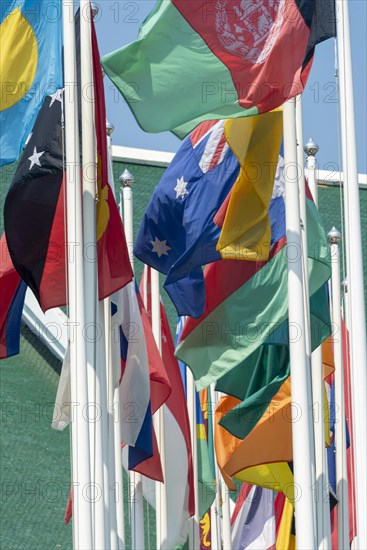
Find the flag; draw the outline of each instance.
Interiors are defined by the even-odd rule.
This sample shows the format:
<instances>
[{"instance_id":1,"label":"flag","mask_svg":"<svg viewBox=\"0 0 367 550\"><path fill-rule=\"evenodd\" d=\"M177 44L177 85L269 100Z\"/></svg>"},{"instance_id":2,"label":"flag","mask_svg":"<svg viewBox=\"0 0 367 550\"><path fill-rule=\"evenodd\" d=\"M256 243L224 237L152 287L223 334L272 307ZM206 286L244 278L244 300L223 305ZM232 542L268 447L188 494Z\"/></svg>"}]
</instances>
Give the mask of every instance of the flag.
<instances>
[{"instance_id":1,"label":"flag","mask_svg":"<svg viewBox=\"0 0 367 550\"><path fill-rule=\"evenodd\" d=\"M111 328L114 339L112 353L112 364L118 366L123 359L124 367L119 385L121 434L122 442L129 445L129 469L133 469L146 460L153 456L153 433L150 382L148 355L144 330L136 294L135 285L132 281L111 298L112 311ZM157 475L162 476L161 468L159 463Z\"/></svg>"},{"instance_id":2,"label":"flag","mask_svg":"<svg viewBox=\"0 0 367 550\"><path fill-rule=\"evenodd\" d=\"M290 383L290 378L288 378L277 393L271 400L268 407L260 419L245 438L239 439L226 430L221 424L223 417L230 416L232 424L242 422L236 415L235 405L240 401L231 396L225 396L221 398L215 412L215 448L218 465L228 486L233 489L232 477L257 484L262 484L259 480L263 478L263 486L277 490L282 490L282 485L275 482L273 478L266 477L269 472L267 465L285 463L287 467L279 466L282 471L288 468L287 463L293 459L292 440L292 417ZM285 485L294 479L286 475ZM264 479L269 480L274 484L264 484ZM264 465L262 471L253 467ZM250 474L258 476L250 479Z\"/></svg>"},{"instance_id":3,"label":"flag","mask_svg":"<svg viewBox=\"0 0 367 550\"><path fill-rule=\"evenodd\" d=\"M270 226L268 212L274 181L274 173L278 160L282 129L282 118L281 111L254 118L235 121L214 121L203 123L187 137L155 190L144 215L135 244L134 253L140 260L167 275L164 286L175 305L179 315L199 316L203 313L204 281L201 266L224 257L246 257L253 260L268 258L270 242ZM215 218L219 209L233 188L228 214L222 232ZM246 204L246 218L238 213L233 203Z\"/></svg>"},{"instance_id":4,"label":"flag","mask_svg":"<svg viewBox=\"0 0 367 550\"><path fill-rule=\"evenodd\" d=\"M189 314L193 316L199 316L203 310L204 282L201 265L219 259L220 255L216 250L216 242L219 236L220 230L214 223L213 218L235 181L239 171L238 161L226 142L224 131L224 121L215 121L203 124L187 137L157 186L146 209L136 240L134 253L139 259L167 276L164 286L174 303L179 315Z\"/></svg>"},{"instance_id":5,"label":"flag","mask_svg":"<svg viewBox=\"0 0 367 550\"><path fill-rule=\"evenodd\" d=\"M138 40L103 57L102 63L106 73L125 98L141 128L149 132L173 130L179 135L185 135L204 120L250 116L272 110L303 91L311 65L315 44L335 35L335 8L333 0L286 0L245 2L238 0L222 0L208 3L204 0L161 0L155 7L140 29Z\"/></svg>"},{"instance_id":6,"label":"flag","mask_svg":"<svg viewBox=\"0 0 367 550\"><path fill-rule=\"evenodd\" d=\"M241 168L238 179L221 207L214 220L222 229L217 245L223 258L255 260L268 260L271 240L271 229L268 211L273 189L276 184L283 166L278 166L278 160L282 137L282 112L278 111L259 116L236 120L227 120L225 125L227 142L239 161ZM281 156L279 162L284 162ZM246 212L244 217L244 207Z\"/></svg>"},{"instance_id":7,"label":"flag","mask_svg":"<svg viewBox=\"0 0 367 550\"><path fill-rule=\"evenodd\" d=\"M0 75L1 88L0 107L0 125L1 129L0 146L0 165L11 163L18 158L35 121L38 112L47 96L53 94L62 84L61 33L61 0L51 2L44 0L15 0L0 3L0 46L1 52Z\"/></svg>"},{"instance_id":8,"label":"flag","mask_svg":"<svg viewBox=\"0 0 367 550\"><path fill-rule=\"evenodd\" d=\"M64 194L65 182L62 130L63 90L59 88L53 95L46 98L38 116L31 135L16 171L6 198L4 208L4 220L6 237L14 267L35 295L43 311L66 304L66 258ZM132 280L132 273L123 228L116 203L107 180L107 159L105 127L105 122L104 96L100 96L101 88L99 75L95 73L96 99L96 119L98 163L97 247L99 299L104 299ZM74 252L72 242L68 247L68 253L72 256Z\"/></svg>"},{"instance_id":9,"label":"flag","mask_svg":"<svg viewBox=\"0 0 367 550\"><path fill-rule=\"evenodd\" d=\"M93 18L91 26L94 88L95 102L95 120L97 151L97 184L98 190L97 213L97 242L98 264L98 284L100 300L118 290L132 280L133 275L129 258L123 226L116 202L108 180L108 159L106 133L106 112L103 79L97 40Z\"/></svg>"},{"instance_id":10,"label":"flag","mask_svg":"<svg viewBox=\"0 0 367 550\"><path fill-rule=\"evenodd\" d=\"M26 290L26 285L14 268L11 261L4 233L0 240L0 336L0 360L19 353L20 343L20 326Z\"/></svg>"},{"instance_id":11,"label":"flag","mask_svg":"<svg viewBox=\"0 0 367 550\"><path fill-rule=\"evenodd\" d=\"M213 451L208 445L208 439L204 421L204 417L201 405L200 396L196 391L195 404L196 402L196 431L197 453L198 486L199 508L199 517L203 518L206 513L215 500L215 491L214 480L215 476L213 468L213 461L210 456ZM181 376L184 384L186 399L187 397L187 366L180 361ZM179 339L180 334L184 325L184 318L179 318L176 331L176 339Z\"/></svg>"},{"instance_id":12,"label":"flag","mask_svg":"<svg viewBox=\"0 0 367 550\"><path fill-rule=\"evenodd\" d=\"M274 505L274 491L244 483L241 488L231 520L231 537L233 550L257 549L268 550L275 550L276 536L276 529Z\"/></svg>"},{"instance_id":13,"label":"flag","mask_svg":"<svg viewBox=\"0 0 367 550\"><path fill-rule=\"evenodd\" d=\"M163 407L165 427L165 441L166 463L165 482L167 489L168 535L167 547L171 548L185 543L188 533L188 527L187 520L195 513L194 485L190 428L185 394L178 363L174 355L174 345L165 309L162 300L160 309L161 319L161 339L162 359L166 369L171 387L171 392ZM145 266L140 285L140 294L145 297L148 318L151 318L151 298L150 269Z\"/></svg>"},{"instance_id":14,"label":"flag","mask_svg":"<svg viewBox=\"0 0 367 550\"><path fill-rule=\"evenodd\" d=\"M278 493L278 494L275 500L276 535L276 550L296 550L295 528L294 505L286 497L283 493Z\"/></svg>"},{"instance_id":15,"label":"flag","mask_svg":"<svg viewBox=\"0 0 367 550\"><path fill-rule=\"evenodd\" d=\"M264 344L288 345L288 297L285 225L284 178L281 176L274 188L269 210L273 243L270 252L269 260L264 262L255 262L243 260L221 260L206 266L204 274L206 294L204 314L198 319L187 319L176 350L176 356L191 367L198 389L201 389L231 372L242 364ZM311 308L315 329L311 331L314 342L312 348L317 347L331 332L327 297L325 285L330 276L328 243L318 212L307 189L308 264L309 284L311 298L318 293L318 299L312 301ZM266 371L262 370L263 377L262 384L267 386Z\"/></svg>"}]
</instances>

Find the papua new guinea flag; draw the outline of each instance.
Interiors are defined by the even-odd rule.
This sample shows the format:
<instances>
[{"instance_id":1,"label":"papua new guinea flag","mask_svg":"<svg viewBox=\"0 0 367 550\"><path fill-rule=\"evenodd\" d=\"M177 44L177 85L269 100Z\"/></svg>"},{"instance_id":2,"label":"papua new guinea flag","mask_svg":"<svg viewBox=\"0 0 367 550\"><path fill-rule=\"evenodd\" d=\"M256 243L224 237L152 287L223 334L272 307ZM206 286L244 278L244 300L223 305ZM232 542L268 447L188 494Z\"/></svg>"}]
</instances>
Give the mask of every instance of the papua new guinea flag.
<instances>
[{"instance_id":1,"label":"papua new guinea flag","mask_svg":"<svg viewBox=\"0 0 367 550\"><path fill-rule=\"evenodd\" d=\"M64 216L64 155L62 117L63 90L59 89L53 95L46 98L39 114L7 195L4 208L4 219L6 236L11 257L15 268L34 293L44 311L50 308L65 305L67 301L66 292L66 252L73 255L73 249L79 243L69 243L67 251L65 239L66 231ZM97 172L98 193L97 210L97 239L99 299L105 298L118 290L132 280L132 272L127 249L123 226L113 194L107 178L107 156L105 126L105 107L102 80L100 66L96 61L99 56L95 36L93 36L94 76L96 104L95 108L96 132L98 157Z\"/></svg>"},{"instance_id":2,"label":"papua new guinea flag","mask_svg":"<svg viewBox=\"0 0 367 550\"><path fill-rule=\"evenodd\" d=\"M45 98L56 91L62 84L61 41L61 0L14 0L0 3L0 49L1 53L0 74L0 125L1 129L0 144L0 165L7 164L15 161L19 156Z\"/></svg>"},{"instance_id":3,"label":"papua new guinea flag","mask_svg":"<svg viewBox=\"0 0 367 550\"><path fill-rule=\"evenodd\" d=\"M142 26L138 38L135 42L105 56L101 61L106 73L126 99L139 125L147 132L173 131L180 136L185 135L203 120L240 117L262 113L272 110L303 91L311 65L315 44L335 35L335 9L333 0L212 0L160 0Z\"/></svg>"}]
</instances>

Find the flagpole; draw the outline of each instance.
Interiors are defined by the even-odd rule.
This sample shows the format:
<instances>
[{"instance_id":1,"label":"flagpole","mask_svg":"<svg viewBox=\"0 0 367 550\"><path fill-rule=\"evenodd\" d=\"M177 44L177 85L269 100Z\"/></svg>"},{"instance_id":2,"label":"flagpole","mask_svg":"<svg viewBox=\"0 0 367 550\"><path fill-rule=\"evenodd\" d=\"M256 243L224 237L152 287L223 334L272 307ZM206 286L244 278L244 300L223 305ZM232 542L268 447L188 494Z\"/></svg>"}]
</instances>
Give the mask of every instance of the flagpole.
<instances>
[{"instance_id":1,"label":"flagpole","mask_svg":"<svg viewBox=\"0 0 367 550\"><path fill-rule=\"evenodd\" d=\"M73 546L75 550L89 550L93 547L92 508L86 493L91 485L90 446L89 428L87 418L83 413L88 405L87 368L86 350L83 334L85 323L84 296L83 288L84 280L82 212L81 193L78 113L78 105L75 93L76 72L75 45L75 26L73 1L63 0L64 73L65 85L64 101L65 117L66 186L67 204L68 282L69 320L72 335L69 331L70 360L70 382L71 402L79 405L72 408L71 440L73 499Z\"/></svg>"},{"instance_id":2,"label":"flagpole","mask_svg":"<svg viewBox=\"0 0 367 550\"><path fill-rule=\"evenodd\" d=\"M115 484L115 493L116 523L118 547L119 550L125 550L125 533L124 510L123 481L122 448L121 449L122 438L121 434L120 403L120 396L119 389L115 388L113 394L112 403L109 403L110 410L109 423L109 434L111 427L111 421L113 428L114 450ZM113 193L115 197L115 189L112 158L112 134L114 130L113 124L106 119L107 148L108 160L108 180ZM109 309L107 313L109 321L108 341L109 345L109 354L110 376L112 377L113 364L112 351L112 344L111 339L113 334L115 338L115 333L112 329L111 318L111 302L109 299Z\"/></svg>"},{"instance_id":3,"label":"flagpole","mask_svg":"<svg viewBox=\"0 0 367 550\"><path fill-rule=\"evenodd\" d=\"M334 226L328 234L330 244L332 271L332 290L331 294L332 302L332 317L333 325L337 331L334 340L334 352L335 370L334 374L335 386L335 436L336 458L336 492L338 500L337 508L338 512L338 548L349 548L349 521L348 498L348 482L347 467L345 409L344 390L344 377L342 343L341 309L340 290L340 258L339 245L341 238L340 233Z\"/></svg>"},{"instance_id":4,"label":"flagpole","mask_svg":"<svg viewBox=\"0 0 367 550\"><path fill-rule=\"evenodd\" d=\"M167 491L165 483L156 482L156 537L158 550L168 550L167 545L168 534L167 513ZM159 272L151 268L151 299L152 321L152 329L155 340L160 353L162 348L161 339L160 293L159 278ZM165 435L165 427L163 406L153 416L154 425L156 432L164 480L165 481L166 464L165 450L166 446Z\"/></svg>"},{"instance_id":5,"label":"flagpole","mask_svg":"<svg viewBox=\"0 0 367 550\"><path fill-rule=\"evenodd\" d=\"M130 480L134 489L133 498L131 502L131 524L132 546L133 550L144 550L144 518L143 501L142 478L140 473L132 471L129 475ZM128 251L131 265L134 272L133 247L133 209L132 186L135 181L134 177L126 168L119 179L121 185L123 201L122 202L124 227Z\"/></svg>"},{"instance_id":6,"label":"flagpole","mask_svg":"<svg viewBox=\"0 0 367 550\"><path fill-rule=\"evenodd\" d=\"M315 462L315 490L317 517L316 520L318 531L318 548L326 550L331 547L331 534L328 475L327 452L325 445L325 425L324 402L324 386L322 360L322 348L320 344L311 354L311 371L312 383L313 411L316 416L314 420ZM302 143L301 155L305 151L307 157L307 169L308 185L316 207L318 207L318 193L316 177L316 160L315 156L319 149L317 145L310 139L304 148ZM312 246L317 243L311 243Z\"/></svg>"},{"instance_id":7,"label":"flagpole","mask_svg":"<svg viewBox=\"0 0 367 550\"><path fill-rule=\"evenodd\" d=\"M221 550L221 535L220 512L220 474L218 465L217 461L214 455L215 481L215 499L214 503L211 508L211 522L212 544L212 550ZM215 390L214 384L211 384L210 387L212 410L210 411L211 415L211 421L213 425L213 435L215 439L214 421L213 420L214 416L214 412L217 406L218 402L217 392ZM215 533L215 536L212 534Z\"/></svg>"},{"instance_id":8,"label":"flagpole","mask_svg":"<svg viewBox=\"0 0 367 550\"><path fill-rule=\"evenodd\" d=\"M96 163L96 145L94 115L94 84L92 58L91 31L91 16L96 17L99 8L91 5L89 0L80 0L80 46L81 68L81 85L83 184L84 281L85 303L85 322L92 334L85 334L88 371L88 387L90 403L93 403L98 420L90 423L91 437L94 441L94 445L91 449L91 460L92 474L95 485L95 493L92 505L94 512L94 543L97 548L101 549L110 547L109 526L110 522L108 500L108 459L107 455L108 445L106 371L104 342L99 341L98 332L105 329L103 321L103 306L98 304L97 276L96 205L97 176Z\"/></svg>"},{"instance_id":9,"label":"flagpole","mask_svg":"<svg viewBox=\"0 0 367 550\"><path fill-rule=\"evenodd\" d=\"M296 520L297 548L308 550L316 547L314 515L314 498L312 484L312 457L310 439L312 433L308 411L311 404L307 381L307 363L305 341L305 319L303 289L302 244L300 229L300 212L298 190L298 179L296 137L295 98L287 101L283 107L284 152L285 167L284 171L285 187L286 218L288 281L289 333L290 365L292 384L292 423L293 458L295 489L301 496L297 501Z\"/></svg>"},{"instance_id":10,"label":"flagpole","mask_svg":"<svg viewBox=\"0 0 367 550\"><path fill-rule=\"evenodd\" d=\"M191 370L186 366L187 394L187 404L190 428L192 452L193 470L194 484L195 506L195 513L193 517L189 519L189 550L195 550L200 547L200 527L199 504L198 464L198 454L197 431L196 389L194 379Z\"/></svg>"},{"instance_id":11,"label":"flagpole","mask_svg":"<svg viewBox=\"0 0 367 550\"><path fill-rule=\"evenodd\" d=\"M347 269L349 284L350 316L350 340L352 391L353 400L355 473L356 485L357 539L360 550L367 548L367 523L366 519L367 501L367 458L366 454L367 444L367 351L365 303L364 302L363 255L361 232L360 210L356 148L353 81L348 3L343 0L337 0L337 35L339 66L340 98L340 108L344 185L344 203L347 221L346 232L346 243Z\"/></svg>"}]
</instances>

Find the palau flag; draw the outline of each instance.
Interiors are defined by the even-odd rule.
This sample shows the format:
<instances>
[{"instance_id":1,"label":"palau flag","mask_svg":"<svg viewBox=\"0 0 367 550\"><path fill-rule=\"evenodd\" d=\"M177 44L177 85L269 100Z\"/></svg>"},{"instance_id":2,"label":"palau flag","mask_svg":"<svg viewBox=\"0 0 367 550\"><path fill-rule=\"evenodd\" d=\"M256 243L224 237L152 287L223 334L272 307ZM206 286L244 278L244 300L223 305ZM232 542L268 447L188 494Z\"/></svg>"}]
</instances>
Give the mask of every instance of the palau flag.
<instances>
[{"instance_id":1,"label":"palau flag","mask_svg":"<svg viewBox=\"0 0 367 550\"><path fill-rule=\"evenodd\" d=\"M310 70L315 44L335 35L335 8L333 0L259 0L255 2L236 0L223 0L215 2L204 0L161 0L142 25L137 41L105 56L102 61L106 73L126 99L138 123L143 130L150 132L173 130L180 136L186 135L203 120L250 116L270 111L281 105L288 99L302 92Z\"/></svg>"},{"instance_id":2,"label":"palau flag","mask_svg":"<svg viewBox=\"0 0 367 550\"><path fill-rule=\"evenodd\" d=\"M15 161L19 156L26 140L31 131L38 112L46 96L53 94L56 90L62 86L62 60L61 56L62 48L61 32L62 14L60 0L15 0L11 2L1 2L0 9L0 49L1 53L0 72L0 125L1 129L0 146L0 165L8 164Z\"/></svg>"},{"instance_id":3,"label":"palau flag","mask_svg":"<svg viewBox=\"0 0 367 550\"><path fill-rule=\"evenodd\" d=\"M20 326L25 296L26 290L26 285L14 268L8 250L4 233L0 241L0 360L19 353L20 341Z\"/></svg>"}]
</instances>

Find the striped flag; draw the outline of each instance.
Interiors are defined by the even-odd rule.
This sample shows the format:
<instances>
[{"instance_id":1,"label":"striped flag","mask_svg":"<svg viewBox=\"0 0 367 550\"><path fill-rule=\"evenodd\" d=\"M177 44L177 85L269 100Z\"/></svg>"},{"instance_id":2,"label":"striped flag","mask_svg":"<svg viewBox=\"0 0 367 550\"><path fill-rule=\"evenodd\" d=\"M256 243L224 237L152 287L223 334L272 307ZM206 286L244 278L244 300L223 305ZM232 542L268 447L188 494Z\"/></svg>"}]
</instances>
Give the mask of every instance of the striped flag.
<instances>
[{"instance_id":1,"label":"striped flag","mask_svg":"<svg viewBox=\"0 0 367 550\"><path fill-rule=\"evenodd\" d=\"M276 528L274 504L274 491L245 483L242 486L234 511L231 518L231 526L232 550L275 550L276 538Z\"/></svg>"}]
</instances>

